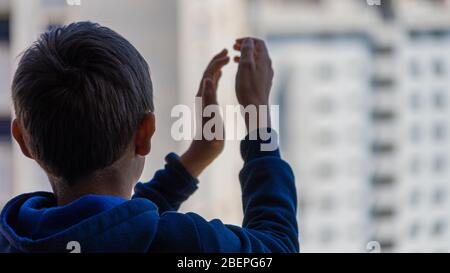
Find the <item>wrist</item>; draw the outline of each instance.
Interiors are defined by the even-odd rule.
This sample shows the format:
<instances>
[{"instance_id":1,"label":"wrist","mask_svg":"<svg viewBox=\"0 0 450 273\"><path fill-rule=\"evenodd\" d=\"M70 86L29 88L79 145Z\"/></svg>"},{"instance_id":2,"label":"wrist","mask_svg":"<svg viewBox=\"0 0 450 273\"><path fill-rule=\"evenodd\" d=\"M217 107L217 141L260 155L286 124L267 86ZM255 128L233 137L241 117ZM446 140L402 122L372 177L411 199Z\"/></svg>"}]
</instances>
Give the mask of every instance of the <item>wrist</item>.
<instances>
[{"instance_id":1,"label":"wrist","mask_svg":"<svg viewBox=\"0 0 450 273\"><path fill-rule=\"evenodd\" d=\"M195 153L190 149L187 150L187 151L180 156L180 162L189 173L192 177L196 178L200 175L203 170L203 169L201 165L196 158Z\"/></svg>"},{"instance_id":2,"label":"wrist","mask_svg":"<svg viewBox=\"0 0 450 273\"><path fill-rule=\"evenodd\" d=\"M256 113L254 114L248 114L244 115L245 125L246 125L246 129L248 133L252 131L256 130L260 128L270 128L271 126L271 121L270 110L268 104L251 104L256 106Z\"/></svg>"},{"instance_id":3,"label":"wrist","mask_svg":"<svg viewBox=\"0 0 450 273\"><path fill-rule=\"evenodd\" d=\"M223 141L214 141L198 140L194 140L188 149L180 158L180 160L183 165L193 177L198 177L220 154L224 147Z\"/></svg>"}]
</instances>

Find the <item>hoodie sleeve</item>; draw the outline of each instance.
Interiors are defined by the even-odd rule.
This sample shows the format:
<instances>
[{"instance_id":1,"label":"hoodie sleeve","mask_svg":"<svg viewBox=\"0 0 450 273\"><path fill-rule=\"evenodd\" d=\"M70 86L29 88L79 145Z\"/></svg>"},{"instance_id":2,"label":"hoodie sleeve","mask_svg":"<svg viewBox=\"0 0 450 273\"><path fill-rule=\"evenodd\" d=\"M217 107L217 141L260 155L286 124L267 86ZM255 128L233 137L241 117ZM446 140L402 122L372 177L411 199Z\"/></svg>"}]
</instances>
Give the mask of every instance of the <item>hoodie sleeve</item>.
<instances>
[{"instance_id":1,"label":"hoodie sleeve","mask_svg":"<svg viewBox=\"0 0 450 273\"><path fill-rule=\"evenodd\" d=\"M190 175L181 163L179 159L179 156L174 153L170 153L165 157L166 163L164 169L157 171L152 180L146 183L139 183L135 186L133 198L144 198L148 199L157 205L159 209L159 213L178 210L181 204L193 194L197 188L198 180Z\"/></svg>"},{"instance_id":2,"label":"hoodie sleeve","mask_svg":"<svg viewBox=\"0 0 450 273\"><path fill-rule=\"evenodd\" d=\"M151 246L150 251L159 252L256 252L299 252L298 231L296 216L297 201L294 175L289 165L280 158L279 150L269 151L261 151L262 140L250 140L246 137L241 143L241 153L244 160L244 166L239 175L241 185L244 216L242 227L224 224L219 220L207 221L198 215L193 213L184 214L172 212L161 214L157 234Z\"/></svg>"}]
</instances>

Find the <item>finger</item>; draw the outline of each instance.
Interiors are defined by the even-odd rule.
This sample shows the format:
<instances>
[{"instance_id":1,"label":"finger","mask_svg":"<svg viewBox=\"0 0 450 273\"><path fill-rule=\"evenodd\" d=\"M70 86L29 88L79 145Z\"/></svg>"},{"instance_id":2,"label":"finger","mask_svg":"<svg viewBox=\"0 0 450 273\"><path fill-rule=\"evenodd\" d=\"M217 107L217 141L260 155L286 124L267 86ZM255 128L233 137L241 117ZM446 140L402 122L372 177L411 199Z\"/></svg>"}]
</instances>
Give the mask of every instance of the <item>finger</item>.
<instances>
[{"instance_id":1,"label":"finger","mask_svg":"<svg viewBox=\"0 0 450 273\"><path fill-rule=\"evenodd\" d=\"M256 40L255 43L255 48L254 53L255 59L259 60L262 59L269 57L269 55L267 47L264 41L260 40ZM235 50L240 51L242 47L242 44L235 44L233 47Z\"/></svg>"},{"instance_id":2,"label":"finger","mask_svg":"<svg viewBox=\"0 0 450 273\"><path fill-rule=\"evenodd\" d=\"M240 64L248 63L250 64L254 64L254 42L251 38L244 40L241 47L241 51Z\"/></svg>"},{"instance_id":3,"label":"finger","mask_svg":"<svg viewBox=\"0 0 450 273\"><path fill-rule=\"evenodd\" d=\"M221 58L213 60L210 64L205 72L205 75L212 76L213 76L219 72L225 65L229 63L230 59L228 56L226 56Z\"/></svg>"},{"instance_id":4,"label":"finger","mask_svg":"<svg viewBox=\"0 0 450 273\"><path fill-rule=\"evenodd\" d=\"M245 41L247 39L253 39L255 41L262 41L262 39L254 37L241 37L243 38L239 38L234 41L237 43L241 43Z\"/></svg>"},{"instance_id":5,"label":"finger","mask_svg":"<svg viewBox=\"0 0 450 273\"><path fill-rule=\"evenodd\" d=\"M222 51L215 55L212 59L208 64L207 69L209 69L214 62L221 59L226 58L228 54L228 50L227 49L223 49Z\"/></svg>"},{"instance_id":6,"label":"finger","mask_svg":"<svg viewBox=\"0 0 450 273\"><path fill-rule=\"evenodd\" d=\"M224 49L213 57L213 59L215 59L223 57L227 55L228 51L225 47Z\"/></svg>"},{"instance_id":7,"label":"finger","mask_svg":"<svg viewBox=\"0 0 450 273\"><path fill-rule=\"evenodd\" d=\"M233 49L237 50L238 51L242 50L241 49L242 44L245 40L246 39L250 39L250 37L245 37L247 38L242 38L236 39L234 45L233 44Z\"/></svg>"},{"instance_id":8,"label":"finger","mask_svg":"<svg viewBox=\"0 0 450 273\"><path fill-rule=\"evenodd\" d=\"M216 60L213 64L211 68L212 68L212 71L216 73L217 72L221 70L225 65L229 63L230 59L227 55L226 57L221 58Z\"/></svg>"},{"instance_id":9,"label":"finger","mask_svg":"<svg viewBox=\"0 0 450 273\"><path fill-rule=\"evenodd\" d=\"M255 42L255 46L257 49L256 59L265 59L269 58L269 56L268 49L266 44L263 40L259 40Z\"/></svg>"},{"instance_id":10,"label":"finger","mask_svg":"<svg viewBox=\"0 0 450 273\"><path fill-rule=\"evenodd\" d=\"M260 39L253 37L241 37L243 38L239 38L235 40L235 43L238 44L242 44L245 40L250 39L254 40L255 41Z\"/></svg>"},{"instance_id":11,"label":"finger","mask_svg":"<svg viewBox=\"0 0 450 273\"><path fill-rule=\"evenodd\" d=\"M234 56L233 60L235 61L233 62L239 63L240 61L240 57L238 56Z\"/></svg>"},{"instance_id":12,"label":"finger","mask_svg":"<svg viewBox=\"0 0 450 273\"><path fill-rule=\"evenodd\" d=\"M203 75L203 78L200 84L200 87L196 95L197 97L201 97L203 93L204 89L204 82L205 78L211 78L216 85L220 77L221 73L221 68L227 64L230 60L228 56L227 57L228 51L225 49L219 53L215 56L208 66Z\"/></svg>"},{"instance_id":13,"label":"finger","mask_svg":"<svg viewBox=\"0 0 450 273\"><path fill-rule=\"evenodd\" d=\"M228 55L228 51L227 49L223 49L223 50L214 56L208 65L208 67L214 62L219 59L222 59Z\"/></svg>"},{"instance_id":14,"label":"finger","mask_svg":"<svg viewBox=\"0 0 450 273\"><path fill-rule=\"evenodd\" d=\"M237 51L241 51L242 46L243 42L242 40L241 42L237 42L233 45L233 49Z\"/></svg>"},{"instance_id":15,"label":"finger","mask_svg":"<svg viewBox=\"0 0 450 273\"><path fill-rule=\"evenodd\" d=\"M240 51L244 40L247 39L251 39L253 40L255 45L256 53L258 53L258 51L268 52L266 44L264 40L256 38L248 37L250 38L244 38L236 39L236 41L234 45L233 44L233 49Z\"/></svg>"},{"instance_id":16,"label":"finger","mask_svg":"<svg viewBox=\"0 0 450 273\"><path fill-rule=\"evenodd\" d=\"M252 39L255 43L258 42L263 42L263 40L258 38L250 37L242 37L244 38L240 38L236 39L234 44L233 48L237 50L240 50L240 48L243 42L247 39Z\"/></svg>"}]
</instances>

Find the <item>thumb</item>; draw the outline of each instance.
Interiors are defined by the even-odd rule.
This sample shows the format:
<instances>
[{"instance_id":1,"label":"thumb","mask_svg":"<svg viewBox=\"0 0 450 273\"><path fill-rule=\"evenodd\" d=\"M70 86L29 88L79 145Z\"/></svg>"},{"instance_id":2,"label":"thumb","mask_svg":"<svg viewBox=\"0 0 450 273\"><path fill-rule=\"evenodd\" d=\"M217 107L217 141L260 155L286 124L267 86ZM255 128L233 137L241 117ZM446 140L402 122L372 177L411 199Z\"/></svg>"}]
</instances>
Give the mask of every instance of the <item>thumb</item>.
<instances>
[{"instance_id":1,"label":"thumb","mask_svg":"<svg viewBox=\"0 0 450 273\"><path fill-rule=\"evenodd\" d=\"M254 63L254 43L253 39L249 38L248 38L244 40L242 46L241 51L240 64L245 63L253 65Z\"/></svg>"}]
</instances>

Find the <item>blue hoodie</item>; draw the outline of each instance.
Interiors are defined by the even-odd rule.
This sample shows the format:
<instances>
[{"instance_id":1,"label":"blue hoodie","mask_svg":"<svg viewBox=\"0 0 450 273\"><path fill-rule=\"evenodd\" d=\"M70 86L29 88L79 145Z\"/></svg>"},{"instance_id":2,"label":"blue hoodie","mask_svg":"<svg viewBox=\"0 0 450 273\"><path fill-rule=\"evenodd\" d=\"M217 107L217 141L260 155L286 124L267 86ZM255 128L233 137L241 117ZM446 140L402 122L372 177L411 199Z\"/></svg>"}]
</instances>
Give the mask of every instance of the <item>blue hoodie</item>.
<instances>
[{"instance_id":1,"label":"blue hoodie","mask_svg":"<svg viewBox=\"0 0 450 273\"><path fill-rule=\"evenodd\" d=\"M158 171L150 182L137 184L131 200L109 196L87 195L65 206L57 206L53 193L41 192L24 194L11 199L2 210L0 228L0 252L69 252L71 242L75 242L81 252L233 252L299 252L296 216L297 201L294 176L288 164L281 159L279 151L260 151L261 140L250 141L248 137L241 142L241 153L245 163L239 175L241 185L244 216L242 227L224 224L219 220L208 221L194 213L178 213L177 209L197 188L198 181L189 175L180 162L178 156L172 153L167 156L165 168Z\"/></svg>"}]
</instances>

